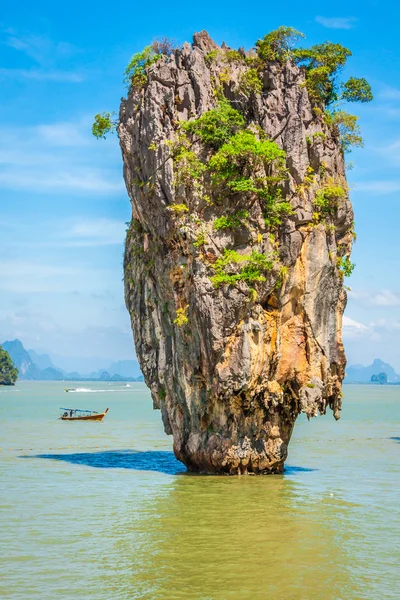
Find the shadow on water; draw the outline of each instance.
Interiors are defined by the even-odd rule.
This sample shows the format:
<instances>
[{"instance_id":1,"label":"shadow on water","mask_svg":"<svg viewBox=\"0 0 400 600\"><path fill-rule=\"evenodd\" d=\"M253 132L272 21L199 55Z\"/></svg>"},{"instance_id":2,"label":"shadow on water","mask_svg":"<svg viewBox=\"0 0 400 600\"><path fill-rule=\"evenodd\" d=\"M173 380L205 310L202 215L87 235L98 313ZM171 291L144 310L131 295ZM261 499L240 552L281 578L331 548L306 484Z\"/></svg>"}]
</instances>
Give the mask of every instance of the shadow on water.
<instances>
[{"instance_id":1,"label":"shadow on water","mask_svg":"<svg viewBox=\"0 0 400 600\"><path fill-rule=\"evenodd\" d=\"M22 456L19 458L37 458L62 461L74 464L106 469L111 468L117 468L130 469L140 471L152 471L170 475L187 474L194 474L187 471L185 466L175 458L174 452L168 451L145 451L125 450L114 450L95 452L63 454L43 454L31 456ZM316 469L293 466L285 466L285 474L291 475L295 475L299 473L311 472Z\"/></svg>"},{"instance_id":2,"label":"shadow on water","mask_svg":"<svg viewBox=\"0 0 400 600\"><path fill-rule=\"evenodd\" d=\"M294 475L301 473L317 471L318 469L302 467L295 466L285 465L285 474Z\"/></svg>"},{"instance_id":3,"label":"shadow on water","mask_svg":"<svg viewBox=\"0 0 400 600\"><path fill-rule=\"evenodd\" d=\"M177 460L172 451L143 451L125 450L113 450L97 452L62 454L43 454L32 456L23 456L20 458L37 458L62 461L68 462L72 464L89 466L95 468L107 469L118 468L129 469L141 471L153 471L171 475L181 474L186 472L185 466Z\"/></svg>"}]
</instances>

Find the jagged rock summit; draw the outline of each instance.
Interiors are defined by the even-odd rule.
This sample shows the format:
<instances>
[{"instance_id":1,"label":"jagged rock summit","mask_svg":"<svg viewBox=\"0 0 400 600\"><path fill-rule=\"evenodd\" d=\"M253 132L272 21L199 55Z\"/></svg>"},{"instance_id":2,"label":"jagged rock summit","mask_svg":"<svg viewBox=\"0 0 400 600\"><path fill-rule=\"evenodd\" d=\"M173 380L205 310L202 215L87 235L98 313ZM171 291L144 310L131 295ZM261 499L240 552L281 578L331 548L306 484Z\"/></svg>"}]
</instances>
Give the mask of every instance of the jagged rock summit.
<instances>
[{"instance_id":1,"label":"jagged rock summit","mask_svg":"<svg viewBox=\"0 0 400 600\"><path fill-rule=\"evenodd\" d=\"M156 408L160 408L166 433L173 434L175 455L191 470L212 473L282 473L295 420L302 411L310 417L325 413L328 405L339 419L345 362L341 333L346 296L339 264L350 257L353 215L347 189L344 162L337 132L326 125L320 110L313 110L305 84L305 71L291 62L266 61L261 71L253 68L255 52L234 51L214 43L205 31L194 35L194 42L155 61L148 69L145 84L131 87L127 99L122 100L118 130L124 163L124 175L132 206L132 221L127 235L124 267L126 304L130 313L138 358Z\"/></svg>"}]
</instances>

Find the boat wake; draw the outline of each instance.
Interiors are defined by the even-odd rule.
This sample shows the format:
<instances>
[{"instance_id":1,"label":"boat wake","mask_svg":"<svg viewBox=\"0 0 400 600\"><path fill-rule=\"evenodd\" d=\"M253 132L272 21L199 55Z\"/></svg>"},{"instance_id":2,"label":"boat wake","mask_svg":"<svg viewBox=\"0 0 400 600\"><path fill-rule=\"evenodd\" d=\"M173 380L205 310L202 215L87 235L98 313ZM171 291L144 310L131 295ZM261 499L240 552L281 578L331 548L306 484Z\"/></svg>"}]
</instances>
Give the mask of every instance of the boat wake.
<instances>
[{"instance_id":1,"label":"boat wake","mask_svg":"<svg viewBox=\"0 0 400 600\"><path fill-rule=\"evenodd\" d=\"M124 392L128 390L123 389L97 389L81 388L77 388L75 389L68 389L69 394L70 393L99 393L120 392Z\"/></svg>"}]
</instances>

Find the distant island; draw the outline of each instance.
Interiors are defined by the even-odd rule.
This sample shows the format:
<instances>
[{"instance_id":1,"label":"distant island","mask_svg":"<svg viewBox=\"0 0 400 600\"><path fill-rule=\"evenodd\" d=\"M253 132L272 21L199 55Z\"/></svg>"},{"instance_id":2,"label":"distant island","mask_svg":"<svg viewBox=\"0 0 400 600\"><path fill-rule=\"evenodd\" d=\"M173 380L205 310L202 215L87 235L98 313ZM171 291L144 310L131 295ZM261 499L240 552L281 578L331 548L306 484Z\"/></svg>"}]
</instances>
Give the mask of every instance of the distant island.
<instances>
[{"instance_id":1,"label":"distant island","mask_svg":"<svg viewBox=\"0 0 400 600\"><path fill-rule=\"evenodd\" d=\"M6 364L7 356L11 365L7 367L9 374L13 368L16 372L15 380L17 377L21 380L60 381L112 381L116 382L121 381L143 381L143 377L141 373L137 360L126 360L114 362L105 368L88 374L82 374L78 372L68 372L54 365L48 354L40 354L33 350L26 350L21 341L17 339L11 341L5 341L2 346L5 357L4 364ZM1 368L2 362L0 362L0 384L1 382ZM1 353L0 354L0 361L3 361Z\"/></svg>"},{"instance_id":2,"label":"distant island","mask_svg":"<svg viewBox=\"0 0 400 600\"><path fill-rule=\"evenodd\" d=\"M371 365L367 366L361 365L353 365L346 368L344 383L367 383L400 385L400 376L397 374L392 366L378 358L376 358Z\"/></svg>"},{"instance_id":3,"label":"distant island","mask_svg":"<svg viewBox=\"0 0 400 600\"><path fill-rule=\"evenodd\" d=\"M14 365L12 360L8 352L0 346L0 385L14 385L17 379L18 375L18 369Z\"/></svg>"}]
</instances>

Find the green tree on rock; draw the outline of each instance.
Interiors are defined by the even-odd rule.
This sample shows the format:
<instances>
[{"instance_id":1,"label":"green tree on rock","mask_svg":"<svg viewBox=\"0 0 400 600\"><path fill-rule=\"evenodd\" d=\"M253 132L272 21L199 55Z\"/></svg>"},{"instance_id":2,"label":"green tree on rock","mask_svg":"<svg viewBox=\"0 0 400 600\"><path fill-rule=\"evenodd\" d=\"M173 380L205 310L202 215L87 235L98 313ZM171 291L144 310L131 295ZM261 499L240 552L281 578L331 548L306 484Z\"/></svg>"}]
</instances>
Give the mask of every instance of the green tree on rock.
<instances>
[{"instance_id":1,"label":"green tree on rock","mask_svg":"<svg viewBox=\"0 0 400 600\"><path fill-rule=\"evenodd\" d=\"M352 147L364 145L362 139L356 117L339 108L343 102L359 102L363 103L371 101L373 97L370 85L365 78L357 78L352 76L345 82L341 81L340 74L348 59L352 55L351 51L340 44L327 41L307 48L294 48L295 44L305 35L290 27L280 27L256 42L257 55L261 63L273 60L278 61L283 65L288 60L292 61L305 70L305 86L314 109L324 115L325 122L339 133L341 145L343 152L349 152Z\"/></svg>"},{"instance_id":2,"label":"green tree on rock","mask_svg":"<svg viewBox=\"0 0 400 600\"><path fill-rule=\"evenodd\" d=\"M378 377L378 381L381 385L386 384L387 384L388 380L387 374L382 372L380 373L379 373L377 377Z\"/></svg>"},{"instance_id":3,"label":"green tree on rock","mask_svg":"<svg viewBox=\"0 0 400 600\"><path fill-rule=\"evenodd\" d=\"M385 384L387 384L388 380L387 374L383 372L382 372L378 374L373 374L370 379L371 383L378 383L382 385Z\"/></svg>"},{"instance_id":4,"label":"green tree on rock","mask_svg":"<svg viewBox=\"0 0 400 600\"><path fill-rule=\"evenodd\" d=\"M16 380L18 376L18 369L14 366L12 361L8 353L0 347L0 385L14 385Z\"/></svg>"}]
</instances>

